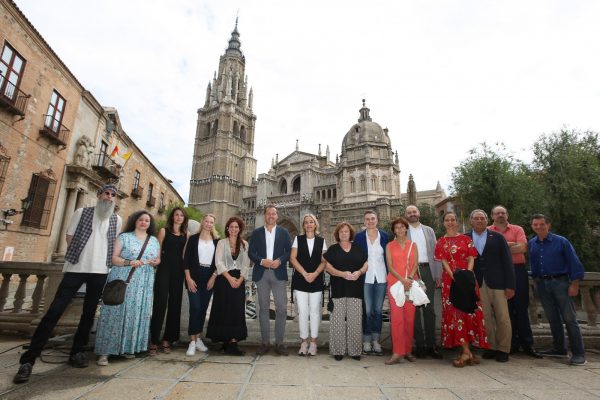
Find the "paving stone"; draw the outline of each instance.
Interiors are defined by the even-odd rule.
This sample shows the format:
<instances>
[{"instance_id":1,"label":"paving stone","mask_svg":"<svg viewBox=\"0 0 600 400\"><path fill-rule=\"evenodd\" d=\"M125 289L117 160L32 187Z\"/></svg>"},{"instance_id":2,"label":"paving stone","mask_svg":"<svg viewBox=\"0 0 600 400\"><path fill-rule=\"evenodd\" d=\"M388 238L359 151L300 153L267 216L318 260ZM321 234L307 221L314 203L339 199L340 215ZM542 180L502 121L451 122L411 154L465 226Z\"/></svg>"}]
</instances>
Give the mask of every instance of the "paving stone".
<instances>
[{"instance_id":1,"label":"paving stone","mask_svg":"<svg viewBox=\"0 0 600 400\"><path fill-rule=\"evenodd\" d=\"M556 381L563 382L577 388L596 389L600 389L600 380L595 372L588 371L582 367L569 366L571 367L558 369L552 368L539 368L538 371L550 377Z\"/></svg>"},{"instance_id":2,"label":"paving stone","mask_svg":"<svg viewBox=\"0 0 600 400\"><path fill-rule=\"evenodd\" d=\"M424 387L428 388L439 387L442 385L425 370L428 369L427 364L418 363L406 363L397 364L389 366L385 365L380 365L367 367L366 371L372 381L380 385L404 387Z\"/></svg>"},{"instance_id":3,"label":"paving stone","mask_svg":"<svg viewBox=\"0 0 600 400\"><path fill-rule=\"evenodd\" d=\"M561 390L547 389L524 389L520 391L524 395L533 400L593 400L591 399L598 400L598 397L591 393L586 391L574 388Z\"/></svg>"},{"instance_id":4,"label":"paving stone","mask_svg":"<svg viewBox=\"0 0 600 400\"><path fill-rule=\"evenodd\" d=\"M533 389L537 388L542 389L549 387L557 389L571 387L566 383L555 379L542 372L539 367L517 367L510 362L505 364L494 363L487 363L479 367L479 370L494 379L510 388L526 388ZM562 371L564 369L556 369Z\"/></svg>"},{"instance_id":5,"label":"paving stone","mask_svg":"<svg viewBox=\"0 0 600 400\"><path fill-rule=\"evenodd\" d=\"M79 377L73 380L73 377L53 375L34 380L32 378L27 384L17 385L12 384L15 390L0 396L6 400L52 400L73 399L85 394L85 393L102 384L106 379L102 377Z\"/></svg>"},{"instance_id":6,"label":"paving stone","mask_svg":"<svg viewBox=\"0 0 600 400\"><path fill-rule=\"evenodd\" d=\"M371 400L380 399L385 399L386 397L378 387L354 387L332 386L312 386L310 399L320 399L361 400L367 399Z\"/></svg>"},{"instance_id":7,"label":"paving stone","mask_svg":"<svg viewBox=\"0 0 600 400\"><path fill-rule=\"evenodd\" d=\"M344 359L335 365L321 366L311 369L311 383L319 385L338 385L361 386L374 386L375 382L370 377L366 370L365 366L360 365L360 362L350 359Z\"/></svg>"},{"instance_id":8,"label":"paving stone","mask_svg":"<svg viewBox=\"0 0 600 400\"><path fill-rule=\"evenodd\" d=\"M282 368L282 366L278 364L279 365L256 365L251 378L250 383L268 383L278 385L305 385L309 383L308 377L309 369L304 365L295 367L290 366L287 368Z\"/></svg>"},{"instance_id":9,"label":"paving stone","mask_svg":"<svg viewBox=\"0 0 600 400\"><path fill-rule=\"evenodd\" d=\"M221 363L204 362L197 366L188 374L184 378L185 381L205 382L226 383L242 383L246 381L251 368L251 364L245 364L235 363L231 364Z\"/></svg>"},{"instance_id":10,"label":"paving stone","mask_svg":"<svg viewBox=\"0 0 600 400\"><path fill-rule=\"evenodd\" d=\"M119 377L124 378L131 378L135 377L142 378L169 379L177 379L191 369L193 364L189 363L168 360L162 361L151 361L147 359L130 368L119 374Z\"/></svg>"},{"instance_id":11,"label":"paving stone","mask_svg":"<svg viewBox=\"0 0 600 400\"><path fill-rule=\"evenodd\" d=\"M446 366L442 366L428 370L426 371L431 377L432 380L436 380L440 385L441 387L452 388L456 388L471 387L475 381L479 389L501 389L505 386L496 380L488 376L479 370L478 367L465 366L464 368L456 368L449 364L449 361L445 360Z\"/></svg>"},{"instance_id":12,"label":"paving stone","mask_svg":"<svg viewBox=\"0 0 600 400\"><path fill-rule=\"evenodd\" d=\"M208 383L186 382L180 382L173 388L165 398L165 400L185 400L192 399L209 398L212 400L227 400L237 398L238 394L241 389L241 384Z\"/></svg>"},{"instance_id":13,"label":"paving stone","mask_svg":"<svg viewBox=\"0 0 600 400\"><path fill-rule=\"evenodd\" d=\"M99 400L114 399L143 400L152 399L167 391L174 383L174 381L149 379L144 379L114 378L107 381L107 383L98 387L87 393L78 400Z\"/></svg>"},{"instance_id":14,"label":"paving stone","mask_svg":"<svg viewBox=\"0 0 600 400\"><path fill-rule=\"evenodd\" d=\"M455 388L451 391L456 394L460 399L465 400L479 400L483 399L498 400L524 400L528 398L517 391L513 390L504 389L494 390L479 390L472 388L467 388L459 389Z\"/></svg>"},{"instance_id":15,"label":"paving stone","mask_svg":"<svg viewBox=\"0 0 600 400\"><path fill-rule=\"evenodd\" d=\"M444 388L439 389L417 388L384 388L382 389L388 399L399 400L458 400L461 398L458 397L448 389Z\"/></svg>"},{"instance_id":16,"label":"paving stone","mask_svg":"<svg viewBox=\"0 0 600 400\"><path fill-rule=\"evenodd\" d=\"M249 400L270 400L274 399L297 400L305 400L310 397L311 388L307 386L277 386L271 385L249 384L246 388L241 398Z\"/></svg>"}]
</instances>

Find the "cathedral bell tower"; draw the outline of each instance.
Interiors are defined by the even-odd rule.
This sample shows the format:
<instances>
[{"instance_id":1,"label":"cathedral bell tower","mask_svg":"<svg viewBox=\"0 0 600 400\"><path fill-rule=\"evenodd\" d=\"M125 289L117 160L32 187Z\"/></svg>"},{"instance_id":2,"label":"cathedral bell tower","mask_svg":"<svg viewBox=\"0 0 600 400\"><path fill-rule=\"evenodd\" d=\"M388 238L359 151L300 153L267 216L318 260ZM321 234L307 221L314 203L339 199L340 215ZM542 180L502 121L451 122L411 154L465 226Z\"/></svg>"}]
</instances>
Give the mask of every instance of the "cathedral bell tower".
<instances>
[{"instance_id":1,"label":"cathedral bell tower","mask_svg":"<svg viewBox=\"0 0 600 400\"><path fill-rule=\"evenodd\" d=\"M256 160L253 156L256 115L252 112L253 94L245 74L245 58L241 50L240 35L238 31L236 18L236 24L224 54L220 57L218 70L208 84L204 106L198 110L198 116L190 188L189 204L204 213L215 214L217 223L224 225L228 218L238 214L242 201L243 193L249 190L256 175Z\"/></svg>"}]
</instances>

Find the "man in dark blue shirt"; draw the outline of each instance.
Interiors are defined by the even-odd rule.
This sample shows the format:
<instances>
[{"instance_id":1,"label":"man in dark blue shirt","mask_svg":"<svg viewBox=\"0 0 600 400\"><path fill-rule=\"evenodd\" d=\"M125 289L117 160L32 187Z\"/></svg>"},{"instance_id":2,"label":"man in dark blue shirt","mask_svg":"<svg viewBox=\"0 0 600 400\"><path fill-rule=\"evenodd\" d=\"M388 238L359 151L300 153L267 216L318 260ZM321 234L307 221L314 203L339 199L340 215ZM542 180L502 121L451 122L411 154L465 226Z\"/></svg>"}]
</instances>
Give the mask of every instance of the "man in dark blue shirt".
<instances>
[{"instance_id":1,"label":"man in dark blue shirt","mask_svg":"<svg viewBox=\"0 0 600 400\"><path fill-rule=\"evenodd\" d=\"M536 235L529 242L529 249L532 275L541 301L553 335L553 348L541 353L547 356L566 357L567 353L564 334L563 321L566 326L572 353L570 364L575 365L586 365L585 352L581 332L576 317L575 305L572 298L578 294L579 288L579 282L584 276L584 268L577 256L571 243L565 238L550 232L550 219L542 214L535 214L532 219L532 228Z\"/></svg>"}]
</instances>

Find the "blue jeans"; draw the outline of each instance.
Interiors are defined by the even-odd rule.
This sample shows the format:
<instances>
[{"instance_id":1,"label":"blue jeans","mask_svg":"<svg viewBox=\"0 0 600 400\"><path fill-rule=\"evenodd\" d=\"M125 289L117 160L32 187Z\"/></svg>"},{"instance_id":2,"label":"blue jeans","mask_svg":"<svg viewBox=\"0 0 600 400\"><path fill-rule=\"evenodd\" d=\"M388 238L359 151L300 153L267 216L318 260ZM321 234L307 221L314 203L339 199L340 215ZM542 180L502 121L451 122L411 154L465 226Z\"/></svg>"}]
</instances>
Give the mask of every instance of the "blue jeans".
<instances>
[{"instance_id":1,"label":"blue jeans","mask_svg":"<svg viewBox=\"0 0 600 400\"><path fill-rule=\"evenodd\" d=\"M568 294L568 288L570 284L567 276L558 278L545 280L536 280L536 287L552 332L554 349L560 351L566 351L565 337L563 323L566 327L573 356L584 356L585 354L582 336L576 317L576 313L574 303L572 299Z\"/></svg>"},{"instance_id":2,"label":"blue jeans","mask_svg":"<svg viewBox=\"0 0 600 400\"><path fill-rule=\"evenodd\" d=\"M363 337L363 342L379 341L382 328L382 309L387 287L387 283L376 283L378 282L372 284L364 283L364 300Z\"/></svg>"},{"instance_id":3,"label":"blue jeans","mask_svg":"<svg viewBox=\"0 0 600 400\"><path fill-rule=\"evenodd\" d=\"M189 318L188 335L198 335L202 332L206 316L207 310L212 294L212 290L207 290L207 286L208 280L212 274L211 268L202 267L197 268L199 272L198 277L200 278L196 280L197 289L195 293L193 293L188 290L189 306Z\"/></svg>"}]
</instances>

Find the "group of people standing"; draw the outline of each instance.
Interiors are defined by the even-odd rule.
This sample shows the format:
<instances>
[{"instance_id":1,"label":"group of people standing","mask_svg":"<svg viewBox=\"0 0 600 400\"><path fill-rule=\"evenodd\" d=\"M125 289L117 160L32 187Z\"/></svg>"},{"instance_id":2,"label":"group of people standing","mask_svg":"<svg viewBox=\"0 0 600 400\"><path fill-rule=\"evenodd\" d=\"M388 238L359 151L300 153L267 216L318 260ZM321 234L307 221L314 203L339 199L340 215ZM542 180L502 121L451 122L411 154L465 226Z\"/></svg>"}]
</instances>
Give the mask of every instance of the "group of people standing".
<instances>
[{"instance_id":1,"label":"group of people standing","mask_svg":"<svg viewBox=\"0 0 600 400\"><path fill-rule=\"evenodd\" d=\"M475 209L469 217L473 231L460 235L455 213L444 214L445 235L436 240L433 229L420 223L418 207L408 206L404 215L391 222L392 239L378 227L378 215L369 209L364 215L365 229L356 234L353 225L341 221L334 230L335 244L328 246L319 233L319 222L313 213L302 218L302 233L292 241L288 231L277 223L278 209L270 204L264 211L265 226L253 230L248 244L241 236L245 223L238 217L230 217L225 226L225 239L219 239L213 214L204 215L198 234L188 234L188 218L183 208L175 207L157 235L153 216L144 210L131 215L121 233L121 219L114 211L117 188L109 184L99 188L97 206L77 209L67 231L68 248L65 258L64 275L54 299L35 332L28 350L21 356L19 369L13 380L17 383L27 382L35 363L60 317L81 286L87 284L83 310L68 361L75 368L89 365L84 352L105 283L119 279L128 281L125 299L121 305L101 305L95 344L98 365L108 365L108 356L119 355L129 358L142 351L155 356L159 350L169 354L173 342L178 342L183 284L189 297L188 356L208 350L201 337L211 296L212 304L205 337L221 344L225 354L243 355L237 343L247 338L245 315L246 294L245 283L251 266L257 293L262 344L255 351L259 356L271 350L270 319L271 295L275 305L275 353L286 356L290 353L283 341L287 316L287 263L293 267L292 295L298 311L300 341L299 355L316 356L326 271L329 275L330 353L337 361L347 355L359 361L363 353L381 355L382 307L386 292L390 301L392 355L387 364L424 357L443 358L436 341L435 289L441 287L442 309L441 344L444 348L461 348L454 367L477 364L480 360L471 352L470 343L484 350L483 357L505 363L510 353L520 349L534 357L543 356L535 350L528 315L528 278L524 255L529 248L532 275L553 334L553 348L541 353L547 356L567 356L563 322L566 326L572 351L571 365L585 365L585 355L572 297L576 295L584 270L568 240L550 232L550 219L540 214L533 215L532 228L537 235L528 242L522 228L508 223L507 209L497 205L492 211L493 225L489 226L486 212ZM407 300L397 304L389 289L399 282L407 293L417 278L424 286L430 305L417 307Z\"/></svg>"}]
</instances>

